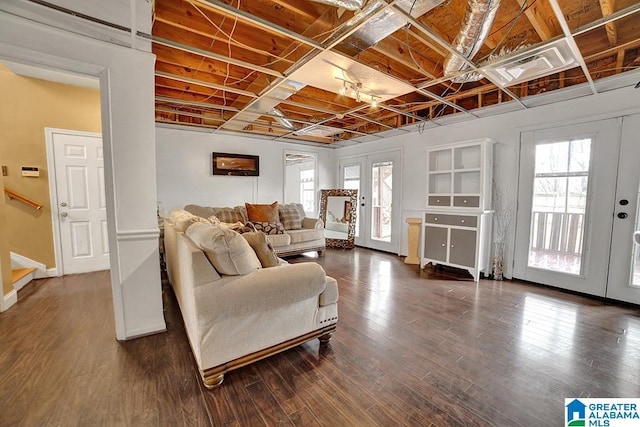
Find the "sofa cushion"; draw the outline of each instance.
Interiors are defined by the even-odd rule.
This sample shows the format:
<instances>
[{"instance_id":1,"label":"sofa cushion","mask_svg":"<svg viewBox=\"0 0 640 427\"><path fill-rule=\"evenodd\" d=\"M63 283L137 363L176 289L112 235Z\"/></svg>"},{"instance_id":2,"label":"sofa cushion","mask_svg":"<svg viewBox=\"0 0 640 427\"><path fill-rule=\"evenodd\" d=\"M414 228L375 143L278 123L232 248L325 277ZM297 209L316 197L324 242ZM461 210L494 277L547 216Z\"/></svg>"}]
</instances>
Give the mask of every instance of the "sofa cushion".
<instances>
[{"instance_id":1,"label":"sofa cushion","mask_svg":"<svg viewBox=\"0 0 640 427\"><path fill-rule=\"evenodd\" d=\"M305 217L304 209L302 205L297 203L291 203L278 206L279 219L281 223L283 223L285 230L296 230L302 228L302 222Z\"/></svg>"},{"instance_id":2,"label":"sofa cushion","mask_svg":"<svg viewBox=\"0 0 640 427\"><path fill-rule=\"evenodd\" d=\"M169 217L169 221L174 225L176 232L183 232L190 226L196 222L201 222L206 223L210 222L206 219L195 215L185 210L179 209L175 209L171 211Z\"/></svg>"},{"instance_id":3,"label":"sofa cushion","mask_svg":"<svg viewBox=\"0 0 640 427\"><path fill-rule=\"evenodd\" d=\"M186 205L185 210L193 214L204 218L208 218L215 215L221 222L230 223L240 222L245 223L247 219L244 214L243 210L238 209L238 207L207 207L196 205Z\"/></svg>"},{"instance_id":4,"label":"sofa cushion","mask_svg":"<svg viewBox=\"0 0 640 427\"><path fill-rule=\"evenodd\" d=\"M284 234L285 230L283 225L279 222L265 222L249 221L248 225L252 225L256 231L260 231L268 235Z\"/></svg>"},{"instance_id":5,"label":"sofa cushion","mask_svg":"<svg viewBox=\"0 0 640 427\"><path fill-rule=\"evenodd\" d=\"M207 257L218 272L225 275L244 275L262 267L260 261L248 242L238 233L228 228L201 223L195 223L187 229L186 234L194 243L204 251Z\"/></svg>"},{"instance_id":6,"label":"sofa cushion","mask_svg":"<svg viewBox=\"0 0 640 427\"><path fill-rule=\"evenodd\" d=\"M263 268L278 266L280 263L271 244L264 233L260 232L248 232L241 235L249 244L256 254Z\"/></svg>"},{"instance_id":7,"label":"sofa cushion","mask_svg":"<svg viewBox=\"0 0 640 427\"><path fill-rule=\"evenodd\" d=\"M278 208L278 202L276 201L271 204L255 204L245 203L245 207L247 212L248 220L254 222L274 222L274 223L279 221Z\"/></svg>"},{"instance_id":8,"label":"sofa cushion","mask_svg":"<svg viewBox=\"0 0 640 427\"><path fill-rule=\"evenodd\" d=\"M299 230L290 230L286 232L290 237L290 244L311 241L324 238L324 229L303 229Z\"/></svg>"},{"instance_id":9,"label":"sofa cushion","mask_svg":"<svg viewBox=\"0 0 640 427\"><path fill-rule=\"evenodd\" d=\"M286 234L280 234L266 235L267 239L272 245L275 248L286 246L290 244L291 240L289 234L285 233Z\"/></svg>"}]
</instances>

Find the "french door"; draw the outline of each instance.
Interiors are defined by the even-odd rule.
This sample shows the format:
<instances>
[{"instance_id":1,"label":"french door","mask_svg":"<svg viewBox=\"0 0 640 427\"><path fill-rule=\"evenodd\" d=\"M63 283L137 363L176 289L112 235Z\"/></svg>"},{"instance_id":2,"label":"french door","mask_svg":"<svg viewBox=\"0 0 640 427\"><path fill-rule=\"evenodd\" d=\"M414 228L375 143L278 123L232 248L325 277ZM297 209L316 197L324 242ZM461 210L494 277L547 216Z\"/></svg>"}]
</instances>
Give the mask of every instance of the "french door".
<instances>
[{"instance_id":1,"label":"french door","mask_svg":"<svg viewBox=\"0 0 640 427\"><path fill-rule=\"evenodd\" d=\"M399 151L395 151L360 157L349 158L340 160L340 180L342 188L349 189L358 189L358 204L355 245L396 253L399 249L400 235L400 209L401 155Z\"/></svg>"},{"instance_id":2,"label":"french door","mask_svg":"<svg viewBox=\"0 0 640 427\"><path fill-rule=\"evenodd\" d=\"M634 283L634 268L640 274L640 269L635 261L637 251L632 236L638 228L638 200L640 185L640 169L637 164L640 157L640 146L635 139L640 132L640 115L522 133L521 138L521 153L515 252L513 277L589 294L631 302L640 303L640 283Z\"/></svg>"}]
</instances>

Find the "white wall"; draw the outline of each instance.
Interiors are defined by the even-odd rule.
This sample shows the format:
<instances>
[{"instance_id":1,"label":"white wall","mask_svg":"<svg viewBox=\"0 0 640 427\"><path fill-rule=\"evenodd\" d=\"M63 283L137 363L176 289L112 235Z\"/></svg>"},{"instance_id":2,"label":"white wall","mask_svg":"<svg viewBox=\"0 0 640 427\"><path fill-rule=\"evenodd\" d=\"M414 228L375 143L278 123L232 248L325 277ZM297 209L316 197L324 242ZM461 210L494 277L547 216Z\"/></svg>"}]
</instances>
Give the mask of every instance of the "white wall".
<instances>
[{"instance_id":1,"label":"white wall","mask_svg":"<svg viewBox=\"0 0 640 427\"><path fill-rule=\"evenodd\" d=\"M417 132L339 149L333 152L337 159L357 155L363 155L395 147L403 147L402 201L403 217L412 216L426 207L426 151L427 147L488 137L496 141L494 149L494 178L498 194L502 195L503 203L516 207L519 154L520 132L527 130L552 127L569 123L579 123L636 112L640 110L640 90L626 88L600 94L491 117L481 118L425 130L421 133ZM511 263L513 259L513 242L515 235L515 218L507 233L507 263L506 276L511 278ZM401 254L407 254L406 224L403 219Z\"/></svg>"},{"instance_id":2,"label":"white wall","mask_svg":"<svg viewBox=\"0 0 640 427\"><path fill-rule=\"evenodd\" d=\"M207 206L231 206L242 205L246 202L253 203L270 203L284 200L284 181L285 177L284 158L285 151L316 153L318 163L318 189L331 187L334 183L335 175L332 168L331 150L320 147L316 148L228 134L204 132L193 130L156 127L156 149L158 198L166 214L174 208L181 208L188 204L197 204ZM211 155L215 151L229 153L259 155L260 173L258 177L212 176Z\"/></svg>"},{"instance_id":3,"label":"white wall","mask_svg":"<svg viewBox=\"0 0 640 427\"><path fill-rule=\"evenodd\" d=\"M100 77L103 142L105 153L105 185L114 311L117 339L124 339L165 330L159 266L156 202L154 113L154 56L148 52L129 48L78 34L80 28L75 28L73 33L50 25L19 17L12 13L22 13L21 6L34 7L23 2L11 1L0 3L0 58L82 74ZM17 5L17 10L10 13L3 12Z\"/></svg>"}]
</instances>

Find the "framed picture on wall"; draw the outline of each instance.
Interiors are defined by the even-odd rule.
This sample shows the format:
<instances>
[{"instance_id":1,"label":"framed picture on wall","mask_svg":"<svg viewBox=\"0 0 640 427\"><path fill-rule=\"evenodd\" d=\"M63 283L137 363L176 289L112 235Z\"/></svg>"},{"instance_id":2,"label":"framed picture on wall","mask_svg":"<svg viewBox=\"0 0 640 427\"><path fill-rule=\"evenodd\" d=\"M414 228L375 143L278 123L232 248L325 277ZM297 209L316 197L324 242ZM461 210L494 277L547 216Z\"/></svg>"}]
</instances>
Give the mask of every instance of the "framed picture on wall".
<instances>
[{"instance_id":1,"label":"framed picture on wall","mask_svg":"<svg viewBox=\"0 0 640 427\"><path fill-rule=\"evenodd\" d=\"M251 155L234 154L226 153L220 153L212 152L212 167L213 175L242 176L259 176L259 156Z\"/></svg>"}]
</instances>

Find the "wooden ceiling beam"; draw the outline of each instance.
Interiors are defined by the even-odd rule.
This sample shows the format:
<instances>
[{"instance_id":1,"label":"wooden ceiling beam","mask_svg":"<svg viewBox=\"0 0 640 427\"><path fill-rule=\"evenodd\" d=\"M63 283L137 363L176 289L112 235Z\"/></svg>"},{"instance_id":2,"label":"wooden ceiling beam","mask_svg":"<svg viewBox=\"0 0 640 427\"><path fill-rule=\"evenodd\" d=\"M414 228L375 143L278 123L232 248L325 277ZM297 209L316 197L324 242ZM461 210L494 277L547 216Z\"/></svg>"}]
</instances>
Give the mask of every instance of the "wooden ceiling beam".
<instances>
[{"instance_id":1,"label":"wooden ceiling beam","mask_svg":"<svg viewBox=\"0 0 640 427\"><path fill-rule=\"evenodd\" d=\"M619 44L608 49L598 52L591 53L584 56L584 61L591 61L599 59L616 53L622 50L634 49L635 48L640 47L640 38L624 43Z\"/></svg>"},{"instance_id":2,"label":"wooden ceiling beam","mask_svg":"<svg viewBox=\"0 0 640 427\"><path fill-rule=\"evenodd\" d=\"M525 15L542 41L548 40L554 37L556 33L547 23L548 17L552 15L547 12L546 14L541 11L538 4L530 5L531 0L516 0L519 6L522 7L527 1Z\"/></svg>"},{"instance_id":3,"label":"wooden ceiling beam","mask_svg":"<svg viewBox=\"0 0 640 427\"><path fill-rule=\"evenodd\" d=\"M224 49L232 48L237 57L238 51L250 52L265 60L259 61L254 57L252 62L261 62L265 63L275 58L291 66L294 61L265 50L261 48L253 47L238 41L237 35L230 39L218 32L214 33L208 33L203 31L199 31L190 26L180 24L174 21L167 20L162 17L158 17L155 23L160 23L178 30L172 34L168 34L168 31L161 30L160 25L155 24L154 34L169 39L179 41L175 35L181 32L184 34L193 34L213 41L215 45L224 45ZM211 50L211 43L205 47Z\"/></svg>"},{"instance_id":4,"label":"wooden ceiling beam","mask_svg":"<svg viewBox=\"0 0 640 427\"><path fill-rule=\"evenodd\" d=\"M605 28L607 36L610 46L615 46L618 42L617 25L615 21L605 23ZM615 0L600 0L600 5L602 12L603 19L615 12Z\"/></svg>"}]
</instances>

